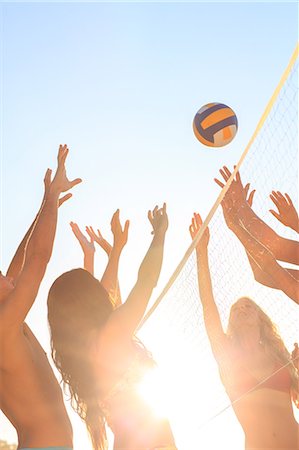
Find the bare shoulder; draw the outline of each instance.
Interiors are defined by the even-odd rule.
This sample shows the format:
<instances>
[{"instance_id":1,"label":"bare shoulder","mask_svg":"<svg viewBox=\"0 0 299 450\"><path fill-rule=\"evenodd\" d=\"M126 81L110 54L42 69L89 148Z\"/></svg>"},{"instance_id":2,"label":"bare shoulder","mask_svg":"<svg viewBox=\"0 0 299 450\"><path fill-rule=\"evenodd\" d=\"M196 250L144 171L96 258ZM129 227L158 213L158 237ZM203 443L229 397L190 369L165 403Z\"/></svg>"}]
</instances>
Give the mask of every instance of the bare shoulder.
<instances>
[{"instance_id":1,"label":"bare shoulder","mask_svg":"<svg viewBox=\"0 0 299 450\"><path fill-rule=\"evenodd\" d=\"M45 355L45 352L32 331L26 323L21 324L10 328L0 335L1 340L2 354L0 362L0 368L9 371L16 370L21 367L23 371L27 365L27 362L32 362L39 355Z\"/></svg>"}]
</instances>

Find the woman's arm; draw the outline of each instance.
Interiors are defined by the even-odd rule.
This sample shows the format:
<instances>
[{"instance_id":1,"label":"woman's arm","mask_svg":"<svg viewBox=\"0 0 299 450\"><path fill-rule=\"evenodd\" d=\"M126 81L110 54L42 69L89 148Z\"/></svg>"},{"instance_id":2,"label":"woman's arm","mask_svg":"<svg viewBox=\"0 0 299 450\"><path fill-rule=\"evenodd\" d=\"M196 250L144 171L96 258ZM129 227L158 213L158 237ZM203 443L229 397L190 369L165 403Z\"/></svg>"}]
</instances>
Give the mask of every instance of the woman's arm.
<instances>
[{"instance_id":1,"label":"woman's arm","mask_svg":"<svg viewBox=\"0 0 299 450\"><path fill-rule=\"evenodd\" d=\"M34 220L25 235L18 247L14 256L11 262L7 271L6 276L13 277L15 284L18 277L23 267L25 258L26 248L27 245L38 218L41 211L50 188L51 180L51 170L47 169L44 179L44 194L40 208ZM71 197L70 193L59 199L59 206L63 204L67 200Z\"/></svg>"},{"instance_id":2,"label":"woman's arm","mask_svg":"<svg viewBox=\"0 0 299 450\"><path fill-rule=\"evenodd\" d=\"M103 237L99 229L97 229L97 234L94 230L92 226L86 226L86 231L90 237L91 238L96 242L97 242L107 255L109 260L111 253L112 249L112 245L105 239ZM117 285L115 290L116 291L109 294L110 295L110 299L112 302L115 308L121 305L122 303L121 294L118 279L117 281Z\"/></svg>"},{"instance_id":3,"label":"woman's arm","mask_svg":"<svg viewBox=\"0 0 299 450\"><path fill-rule=\"evenodd\" d=\"M273 229L257 216L248 203L242 183L239 172L238 172L229 189L227 192L226 197L230 197L236 214L241 219L244 226L250 233L256 239L271 251L277 260L283 261L294 264L299 264L299 243L293 240L284 238L278 235ZM231 175L230 170L225 166L219 171L226 183ZM224 183L216 179L215 180L220 187L224 187Z\"/></svg>"},{"instance_id":4,"label":"woman's arm","mask_svg":"<svg viewBox=\"0 0 299 450\"><path fill-rule=\"evenodd\" d=\"M249 261L254 270L253 271L256 280L274 288L282 290L287 296L297 303L299 303L299 284L296 278L293 277L292 273L280 266L277 262L275 257L270 250L255 238L245 227L241 219L239 219L234 203L230 196L226 196L221 203L225 220L228 226L238 238L243 245L249 257ZM264 277L260 275L265 273Z\"/></svg>"},{"instance_id":5,"label":"woman's arm","mask_svg":"<svg viewBox=\"0 0 299 450\"><path fill-rule=\"evenodd\" d=\"M111 222L111 230L113 234L113 246L109 253L109 259L104 273L102 277L101 282L104 287L107 291L115 307L122 305L118 279L118 273L119 261L121 253L123 249L127 242L128 237L129 223L128 219L125 223L124 228L122 228L119 218L119 208L113 215ZM98 232L102 239L100 245L108 251L109 247L108 242L103 239L98 229Z\"/></svg>"},{"instance_id":6,"label":"woman's arm","mask_svg":"<svg viewBox=\"0 0 299 450\"><path fill-rule=\"evenodd\" d=\"M158 209L157 205L154 210L148 212L148 216L153 228L153 239L149 248L140 266L136 283L129 295L125 303L115 310L106 326L114 332L114 336L118 336L119 339L130 338L134 335L136 329L146 310L152 292L158 281L162 265L164 245L166 231L168 227L168 219L166 211L166 204L164 203L163 207Z\"/></svg>"},{"instance_id":7,"label":"woman's arm","mask_svg":"<svg viewBox=\"0 0 299 450\"><path fill-rule=\"evenodd\" d=\"M209 230L207 227L196 247L197 266L198 284L200 297L203 309L204 321L207 334L211 345L212 351L219 364L224 356L223 354L224 346L226 342L226 336L223 329L217 306L214 299L210 272L209 265L208 250L209 234ZM198 213L194 213L189 229L191 237L194 240L201 228L203 223L201 217Z\"/></svg>"},{"instance_id":8,"label":"woman's arm","mask_svg":"<svg viewBox=\"0 0 299 450\"><path fill-rule=\"evenodd\" d=\"M41 211L38 217L30 238L26 249L24 265L13 290L10 293L0 305L0 313L1 327L6 329L19 324L23 322L35 299L49 260L51 255L55 235L57 220L57 212L60 193L67 191L77 184L81 182L80 178L70 182L66 177L65 162L68 152L68 147L65 145L59 147L58 158L58 167L53 181L50 186L48 193Z\"/></svg>"}]
</instances>

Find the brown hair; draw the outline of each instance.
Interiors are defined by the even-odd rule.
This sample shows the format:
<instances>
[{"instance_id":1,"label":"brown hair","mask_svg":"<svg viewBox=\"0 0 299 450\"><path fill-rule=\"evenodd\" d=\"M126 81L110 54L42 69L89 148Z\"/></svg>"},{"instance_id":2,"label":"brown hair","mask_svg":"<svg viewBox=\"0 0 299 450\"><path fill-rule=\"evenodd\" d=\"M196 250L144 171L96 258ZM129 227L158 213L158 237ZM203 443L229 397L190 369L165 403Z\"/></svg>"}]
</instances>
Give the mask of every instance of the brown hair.
<instances>
[{"instance_id":1,"label":"brown hair","mask_svg":"<svg viewBox=\"0 0 299 450\"><path fill-rule=\"evenodd\" d=\"M85 422L92 441L94 450L105 450L107 446L105 419L103 412L98 404L97 385L87 351L90 334L94 330L101 328L113 311L113 306L106 291L98 280L93 277L90 273L82 269L75 269L61 275L53 284L48 295L48 319L50 328L52 356L56 366L60 373L65 387L68 386L72 407Z\"/></svg>"}]
</instances>

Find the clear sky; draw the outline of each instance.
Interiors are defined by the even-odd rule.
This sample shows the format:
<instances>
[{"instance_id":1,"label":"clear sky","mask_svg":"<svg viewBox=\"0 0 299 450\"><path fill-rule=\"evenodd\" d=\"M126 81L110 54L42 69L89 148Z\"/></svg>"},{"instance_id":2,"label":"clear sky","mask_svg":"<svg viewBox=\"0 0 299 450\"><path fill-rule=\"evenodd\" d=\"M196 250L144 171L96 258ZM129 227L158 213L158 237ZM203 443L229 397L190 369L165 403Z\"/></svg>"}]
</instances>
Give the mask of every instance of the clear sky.
<instances>
[{"instance_id":1,"label":"clear sky","mask_svg":"<svg viewBox=\"0 0 299 450\"><path fill-rule=\"evenodd\" d=\"M293 2L219 2L215 3L133 2L102 3L98 2L1 2L1 235L1 270L7 268L17 246L38 210L43 191L43 176L47 167L55 168L58 145L63 142L69 145L68 173L71 178L80 177L85 181L73 190L73 198L61 208L54 253L38 298L28 317L28 322L44 346L49 351L45 302L47 291L54 278L63 271L82 264L81 253L68 224L72 219L82 226L90 224L100 228L105 236L111 238L109 224L112 213L120 207L122 220L131 219L129 242L124 252L120 270L120 281L124 298L136 279L138 267L151 239L146 210L167 201L170 224L165 251L165 262L156 294L166 282L189 245L188 225L193 211L198 208L205 217L219 192L212 180L224 162L231 166L238 160L282 74L296 45L298 34L297 4ZM230 105L238 115L239 129L237 136L229 146L219 149L210 149L199 144L192 132L192 121L197 109L213 100ZM1 438L15 441L15 435L6 420L0 418ZM98 250L97 269L100 274L106 262L104 257Z\"/></svg>"}]
</instances>

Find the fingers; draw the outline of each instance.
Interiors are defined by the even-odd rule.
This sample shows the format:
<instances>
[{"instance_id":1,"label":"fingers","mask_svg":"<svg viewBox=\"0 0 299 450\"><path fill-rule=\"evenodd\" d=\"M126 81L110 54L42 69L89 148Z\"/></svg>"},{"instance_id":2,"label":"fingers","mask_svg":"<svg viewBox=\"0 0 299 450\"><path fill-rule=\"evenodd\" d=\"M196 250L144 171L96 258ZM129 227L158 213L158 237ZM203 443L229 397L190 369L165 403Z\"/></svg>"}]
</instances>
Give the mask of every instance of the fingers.
<instances>
[{"instance_id":1,"label":"fingers","mask_svg":"<svg viewBox=\"0 0 299 450\"><path fill-rule=\"evenodd\" d=\"M277 197L274 192L274 190L271 195L270 193L270 198L277 208L279 209L280 203L279 199Z\"/></svg>"},{"instance_id":2,"label":"fingers","mask_svg":"<svg viewBox=\"0 0 299 450\"><path fill-rule=\"evenodd\" d=\"M194 213L191 221L191 225L189 226L189 230L191 235L195 236L195 235L198 231L202 225L203 223L202 219L199 213Z\"/></svg>"},{"instance_id":3,"label":"fingers","mask_svg":"<svg viewBox=\"0 0 299 450\"><path fill-rule=\"evenodd\" d=\"M250 187L250 183L247 183L244 188L245 197L247 198L247 195Z\"/></svg>"},{"instance_id":4,"label":"fingers","mask_svg":"<svg viewBox=\"0 0 299 450\"><path fill-rule=\"evenodd\" d=\"M74 187L76 185L80 184L82 181L82 179L78 178L74 179L76 180L70 181L70 188Z\"/></svg>"},{"instance_id":5,"label":"fingers","mask_svg":"<svg viewBox=\"0 0 299 450\"><path fill-rule=\"evenodd\" d=\"M124 227L124 232L127 236L128 233L130 222L129 220L126 220Z\"/></svg>"},{"instance_id":6,"label":"fingers","mask_svg":"<svg viewBox=\"0 0 299 450\"><path fill-rule=\"evenodd\" d=\"M223 167L224 168L220 169L220 173L224 175L223 176L225 180L225 182L226 180L227 182L230 177L232 173L228 168L227 166L223 166Z\"/></svg>"},{"instance_id":7,"label":"fingers","mask_svg":"<svg viewBox=\"0 0 299 450\"><path fill-rule=\"evenodd\" d=\"M66 144L62 145L63 144L60 144L58 152L58 158L57 156L58 164L58 165L62 165L64 164L69 151L69 150Z\"/></svg>"},{"instance_id":8,"label":"fingers","mask_svg":"<svg viewBox=\"0 0 299 450\"><path fill-rule=\"evenodd\" d=\"M278 208L278 205L285 206L289 206L288 202L281 192L279 191L272 191L272 194L271 192L270 197L272 200L276 205ZM276 200L277 203L275 203ZM275 201L274 200L275 198Z\"/></svg>"},{"instance_id":9,"label":"fingers","mask_svg":"<svg viewBox=\"0 0 299 450\"><path fill-rule=\"evenodd\" d=\"M51 181L52 170L48 168L46 171L44 178L45 189L46 188L50 187Z\"/></svg>"},{"instance_id":10,"label":"fingers","mask_svg":"<svg viewBox=\"0 0 299 450\"><path fill-rule=\"evenodd\" d=\"M101 239L103 239L103 237L99 229L97 229L98 237ZM92 228L92 227L91 226L91 228Z\"/></svg>"},{"instance_id":11,"label":"fingers","mask_svg":"<svg viewBox=\"0 0 299 450\"><path fill-rule=\"evenodd\" d=\"M224 187L224 183L223 183L219 180L215 178L214 179L214 180L216 183L217 184L222 188Z\"/></svg>"},{"instance_id":12,"label":"fingers","mask_svg":"<svg viewBox=\"0 0 299 450\"><path fill-rule=\"evenodd\" d=\"M91 226L86 226L85 229L89 237L94 240L96 236L94 232L94 231Z\"/></svg>"},{"instance_id":13,"label":"fingers","mask_svg":"<svg viewBox=\"0 0 299 450\"><path fill-rule=\"evenodd\" d=\"M158 206L157 204L152 212L152 213L153 218L156 214L158 210Z\"/></svg>"},{"instance_id":14,"label":"fingers","mask_svg":"<svg viewBox=\"0 0 299 450\"><path fill-rule=\"evenodd\" d=\"M58 203L58 207L60 207L65 201L69 200L72 196L72 195L73 194L69 193L63 196L63 197L59 199Z\"/></svg>"},{"instance_id":15,"label":"fingers","mask_svg":"<svg viewBox=\"0 0 299 450\"><path fill-rule=\"evenodd\" d=\"M77 238L78 240L82 234L80 228L79 230L79 225L78 227L77 223L71 221L70 224L71 228L73 232Z\"/></svg>"},{"instance_id":16,"label":"fingers","mask_svg":"<svg viewBox=\"0 0 299 450\"><path fill-rule=\"evenodd\" d=\"M158 205L156 205L154 209L152 210L154 211L149 210L148 213L148 218L151 224L153 224L153 221L155 216L158 209Z\"/></svg>"},{"instance_id":17,"label":"fingers","mask_svg":"<svg viewBox=\"0 0 299 450\"><path fill-rule=\"evenodd\" d=\"M252 206L253 202L253 200L256 190L252 190L249 196L247 201L250 207Z\"/></svg>"},{"instance_id":18,"label":"fingers","mask_svg":"<svg viewBox=\"0 0 299 450\"><path fill-rule=\"evenodd\" d=\"M287 193L285 193L285 197L286 197L290 206L293 206L293 203L291 199Z\"/></svg>"},{"instance_id":19,"label":"fingers","mask_svg":"<svg viewBox=\"0 0 299 450\"><path fill-rule=\"evenodd\" d=\"M269 210L269 211L275 218L281 222L281 220L280 216L277 212L273 210Z\"/></svg>"},{"instance_id":20,"label":"fingers","mask_svg":"<svg viewBox=\"0 0 299 450\"><path fill-rule=\"evenodd\" d=\"M230 177L232 173L227 167L228 166L223 166L219 171L221 175L225 182L227 182ZM222 182L216 178L214 178L214 181L222 188L224 187L225 183ZM241 180L239 172L237 172L237 176L236 180L241 182ZM235 165L234 167L236 167Z\"/></svg>"}]
</instances>

